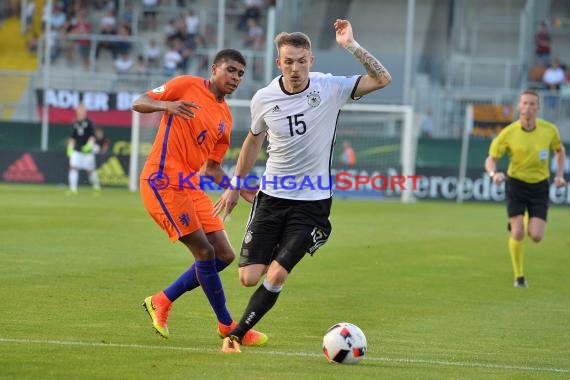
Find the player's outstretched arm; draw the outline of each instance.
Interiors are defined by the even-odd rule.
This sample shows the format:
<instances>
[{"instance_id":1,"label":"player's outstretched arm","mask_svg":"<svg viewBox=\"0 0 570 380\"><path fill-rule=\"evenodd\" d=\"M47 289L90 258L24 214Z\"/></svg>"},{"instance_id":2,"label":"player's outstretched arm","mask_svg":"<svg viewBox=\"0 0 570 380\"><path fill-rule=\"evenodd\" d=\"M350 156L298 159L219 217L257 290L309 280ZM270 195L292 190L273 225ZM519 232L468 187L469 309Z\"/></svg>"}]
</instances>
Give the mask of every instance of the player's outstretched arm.
<instances>
[{"instance_id":1,"label":"player's outstretched arm","mask_svg":"<svg viewBox=\"0 0 570 380\"><path fill-rule=\"evenodd\" d=\"M205 175L211 177L216 184L221 185L225 188L228 188L224 186L228 184L227 174L219 163L209 158L200 171L200 175ZM258 190L254 189L249 189L241 185L240 194L247 202L252 203Z\"/></svg>"},{"instance_id":2,"label":"player's outstretched arm","mask_svg":"<svg viewBox=\"0 0 570 380\"><path fill-rule=\"evenodd\" d=\"M209 158L204 165L200 173L213 178L216 184L220 184L221 182L227 175L219 163Z\"/></svg>"},{"instance_id":3,"label":"player's outstretched arm","mask_svg":"<svg viewBox=\"0 0 570 380\"><path fill-rule=\"evenodd\" d=\"M201 108L194 102L184 100L168 101L164 101L152 99L147 94L143 94L134 101L131 108L135 111L141 113L150 113L162 111L187 119L193 118L196 116L193 110Z\"/></svg>"},{"instance_id":4,"label":"player's outstretched arm","mask_svg":"<svg viewBox=\"0 0 570 380\"><path fill-rule=\"evenodd\" d=\"M334 24L336 36L336 40L339 45L347 50L359 60L366 70L367 74L362 77L355 92L354 96L357 97L363 96L369 93L387 86L392 80L391 75L378 59L361 46L358 43L354 38L351 23L346 20L337 19Z\"/></svg>"},{"instance_id":5,"label":"player's outstretched arm","mask_svg":"<svg viewBox=\"0 0 570 380\"><path fill-rule=\"evenodd\" d=\"M254 135L250 132L247 136L242 146L236 165L234 172L234 176L232 180L232 186L237 185L238 178L241 186L244 186L240 183L247 175L253 166L260 151L265 137L265 133ZM223 219L225 219L233 210L237 204L241 192L246 200L251 201L246 197L254 193L240 191L233 189L227 189L215 203L213 215L216 216L223 212Z\"/></svg>"}]
</instances>

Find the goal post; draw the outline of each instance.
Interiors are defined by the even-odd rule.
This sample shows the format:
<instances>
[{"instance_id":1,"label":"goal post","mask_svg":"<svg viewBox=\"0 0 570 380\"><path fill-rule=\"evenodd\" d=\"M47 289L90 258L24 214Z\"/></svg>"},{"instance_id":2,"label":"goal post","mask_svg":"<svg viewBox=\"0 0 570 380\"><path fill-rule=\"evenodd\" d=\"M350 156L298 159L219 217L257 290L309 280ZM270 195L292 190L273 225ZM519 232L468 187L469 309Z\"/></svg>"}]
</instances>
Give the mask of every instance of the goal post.
<instances>
[{"instance_id":1,"label":"goal post","mask_svg":"<svg viewBox=\"0 0 570 380\"><path fill-rule=\"evenodd\" d=\"M133 192L138 190L138 177L139 169L140 149L140 116L141 114L135 111L132 111L132 121L131 132L129 169L129 190Z\"/></svg>"},{"instance_id":2,"label":"goal post","mask_svg":"<svg viewBox=\"0 0 570 380\"><path fill-rule=\"evenodd\" d=\"M135 111L131 111L131 135L129 161L129 191L138 191L139 185L139 177L155 137L163 112L149 113L139 113Z\"/></svg>"},{"instance_id":3,"label":"goal post","mask_svg":"<svg viewBox=\"0 0 570 380\"><path fill-rule=\"evenodd\" d=\"M380 165L379 169L386 169L387 164L396 164L393 166L399 167L399 174L405 178L409 178L415 175L415 166L417 147L417 136L414 130L414 114L412 106L402 105L368 104L349 103L342 108L342 116L354 113L355 115L371 115L375 119L366 124L361 124L356 133L363 133L369 135L372 129L373 138L369 143L370 145L383 146L382 140L390 140L393 138L399 139L399 165L393 161L389 163L377 156L375 164ZM412 186L405 186L401 191L401 201L406 203L413 202L415 199ZM337 140L344 136L343 130L347 127L343 125L345 119L340 119L337 131ZM394 189L395 193L399 193L398 189Z\"/></svg>"},{"instance_id":4,"label":"goal post","mask_svg":"<svg viewBox=\"0 0 570 380\"><path fill-rule=\"evenodd\" d=\"M469 136L473 128L473 104L467 104L465 112L465 117L464 124L462 130L462 138L460 159L458 176L458 180L457 197L456 202L460 204L463 203L464 187L465 182L466 178L468 157L469 153Z\"/></svg>"},{"instance_id":5,"label":"goal post","mask_svg":"<svg viewBox=\"0 0 570 380\"><path fill-rule=\"evenodd\" d=\"M411 202L415 200L411 181L406 181L403 187L386 182L395 177L407 179L415 175L415 166L417 146L417 135L414 129L414 116L413 107L406 105L394 105L349 103L343 107L338 119L336 131L336 144L331 161L334 194L343 198L362 197L377 199L398 199L404 202ZM135 192L138 188L138 178L155 135L160 121L161 113L153 114L141 114L133 112L132 122L131 157L129 168L129 189ZM231 146L222 165L227 173L231 176L242 143L247 135L250 125L250 101L242 99L229 99L228 103L232 111L233 123ZM335 187L335 180L338 173L344 173L354 179L358 176L361 178L378 179L376 183L357 184L348 190ZM350 142L356 154L356 163L349 165L341 161L342 147L344 142ZM254 169L257 174L263 171L264 161L259 158Z\"/></svg>"}]
</instances>

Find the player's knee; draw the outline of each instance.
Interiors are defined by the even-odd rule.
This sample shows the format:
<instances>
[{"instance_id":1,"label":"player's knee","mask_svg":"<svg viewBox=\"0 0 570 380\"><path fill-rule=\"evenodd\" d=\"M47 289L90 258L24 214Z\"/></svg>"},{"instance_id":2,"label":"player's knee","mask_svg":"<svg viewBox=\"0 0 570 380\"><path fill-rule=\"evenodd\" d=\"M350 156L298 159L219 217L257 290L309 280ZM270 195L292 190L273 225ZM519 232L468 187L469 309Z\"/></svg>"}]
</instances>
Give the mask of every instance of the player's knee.
<instances>
[{"instance_id":1,"label":"player's knee","mask_svg":"<svg viewBox=\"0 0 570 380\"><path fill-rule=\"evenodd\" d=\"M220 258L223 261L229 265L230 264L235 260L235 254L232 249L232 251L228 252Z\"/></svg>"},{"instance_id":2,"label":"player's knee","mask_svg":"<svg viewBox=\"0 0 570 380\"><path fill-rule=\"evenodd\" d=\"M217 258L222 261L228 264L230 264L234 261L235 257L235 253L231 247L227 247L227 248L220 249L216 249L215 253Z\"/></svg>"},{"instance_id":3,"label":"player's knee","mask_svg":"<svg viewBox=\"0 0 570 380\"><path fill-rule=\"evenodd\" d=\"M512 228L511 231L511 237L516 240L520 241L524 239L524 229L522 228Z\"/></svg>"},{"instance_id":4,"label":"player's knee","mask_svg":"<svg viewBox=\"0 0 570 380\"><path fill-rule=\"evenodd\" d=\"M202 247L201 248L192 250L192 252L196 259L197 260L203 261L208 260L212 260L215 258L215 254L214 247L210 245Z\"/></svg>"},{"instance_id":5,"label":"player's knee","mask_svg":"<svg viewBox=\"0 0 570 380\"><path fill-rule=\"evenodd\" d=\"M280 266L278 267L270 267L270 268L267 274L267 279L269 283L275 286L282 286L286 280L288 276L288 273L286 269Z\"/></svg>"},{"instance_id":6,"label":"player's knee","mask_svg":"<svg viewBox=\"0 0 570 380\"><path fill-rule=\"evenodd\" d=\"M538 233L530 230L528 234L531 239L536 243L540 242L542 240L543 236L541 233Z\"/></svg>"},{"instance_id":7,"label":"player's knee","mask_svg":"<svg viewBox=\"0 0 570 380\"><path fill-rule=\"evenodd\" d=\"M511 236L514 240L521 241L524 239L524 234L522 231L519 233L513 232L512 231Z\"/></svg>"},{"instance_id":8,"label":"player's knee","mask_svg":"<svg viewBox=\"0 0 570 380\"><path fill-rule=\"evenodd\" d=\"M240 272L239 277L240 281L244 286L249 287L256 286L260 279L260 276L254 273L248 272Z\"/></svg>"}]
</instances>

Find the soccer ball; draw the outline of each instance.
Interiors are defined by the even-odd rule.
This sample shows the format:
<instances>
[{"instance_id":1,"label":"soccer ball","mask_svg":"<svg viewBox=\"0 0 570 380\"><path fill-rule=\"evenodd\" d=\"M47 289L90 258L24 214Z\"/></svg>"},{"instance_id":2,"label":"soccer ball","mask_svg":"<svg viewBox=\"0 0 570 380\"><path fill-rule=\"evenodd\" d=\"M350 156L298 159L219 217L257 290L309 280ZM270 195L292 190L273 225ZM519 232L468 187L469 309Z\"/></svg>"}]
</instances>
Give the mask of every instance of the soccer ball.
<instances>
[{"instance_id":1,"label":"soccer ball","mask_svg":"<svg viewBox=\"0 0 570 380\"><path fill-rule=\"evenodd\" d=\"M346 364L357 364L364 358L367 348L367 343L365 335L359 327L351 323L346 322L342 322L334 325L327 330L323 339L323 351L327 359L331 362Z\"/></svg>"}]
</instances>

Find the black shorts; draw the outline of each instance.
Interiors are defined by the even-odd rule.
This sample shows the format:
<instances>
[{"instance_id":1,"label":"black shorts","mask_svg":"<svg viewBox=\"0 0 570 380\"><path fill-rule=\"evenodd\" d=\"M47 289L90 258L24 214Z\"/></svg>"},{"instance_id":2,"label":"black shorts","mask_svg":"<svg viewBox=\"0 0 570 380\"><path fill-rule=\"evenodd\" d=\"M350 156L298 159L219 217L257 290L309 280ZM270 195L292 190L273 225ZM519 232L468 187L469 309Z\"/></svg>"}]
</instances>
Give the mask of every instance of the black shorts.
<instances>
[{"instance_id":1,"label":"black shorts","mask_svg":"<svg viewBox=\"0 0 570 380\"><path fill-rule=\"evenodd\" d=\"M241 267L253 264L263 264L268 265L276 259L289 273L307 252L312 254L326 242L332 231L332 227L329 220L332 198L312 201L302 201L278 198L259 192L253 204L245 235L242 244L239 266Z\"/></svg>"},{"instance_id":2,"label":"black shorts","mask_svg":"<svg viewBox=\"0 0 570 380\"><path fill-rule=\"evenodd\" d=\"M549 184L547 180L536 183L527 183L508 176L506 183L507 212L509 217L513 217L519 215L524 215L526 209L530 217L536 217L546 221L549 199Z\"/></svg>"}]
</instances>

